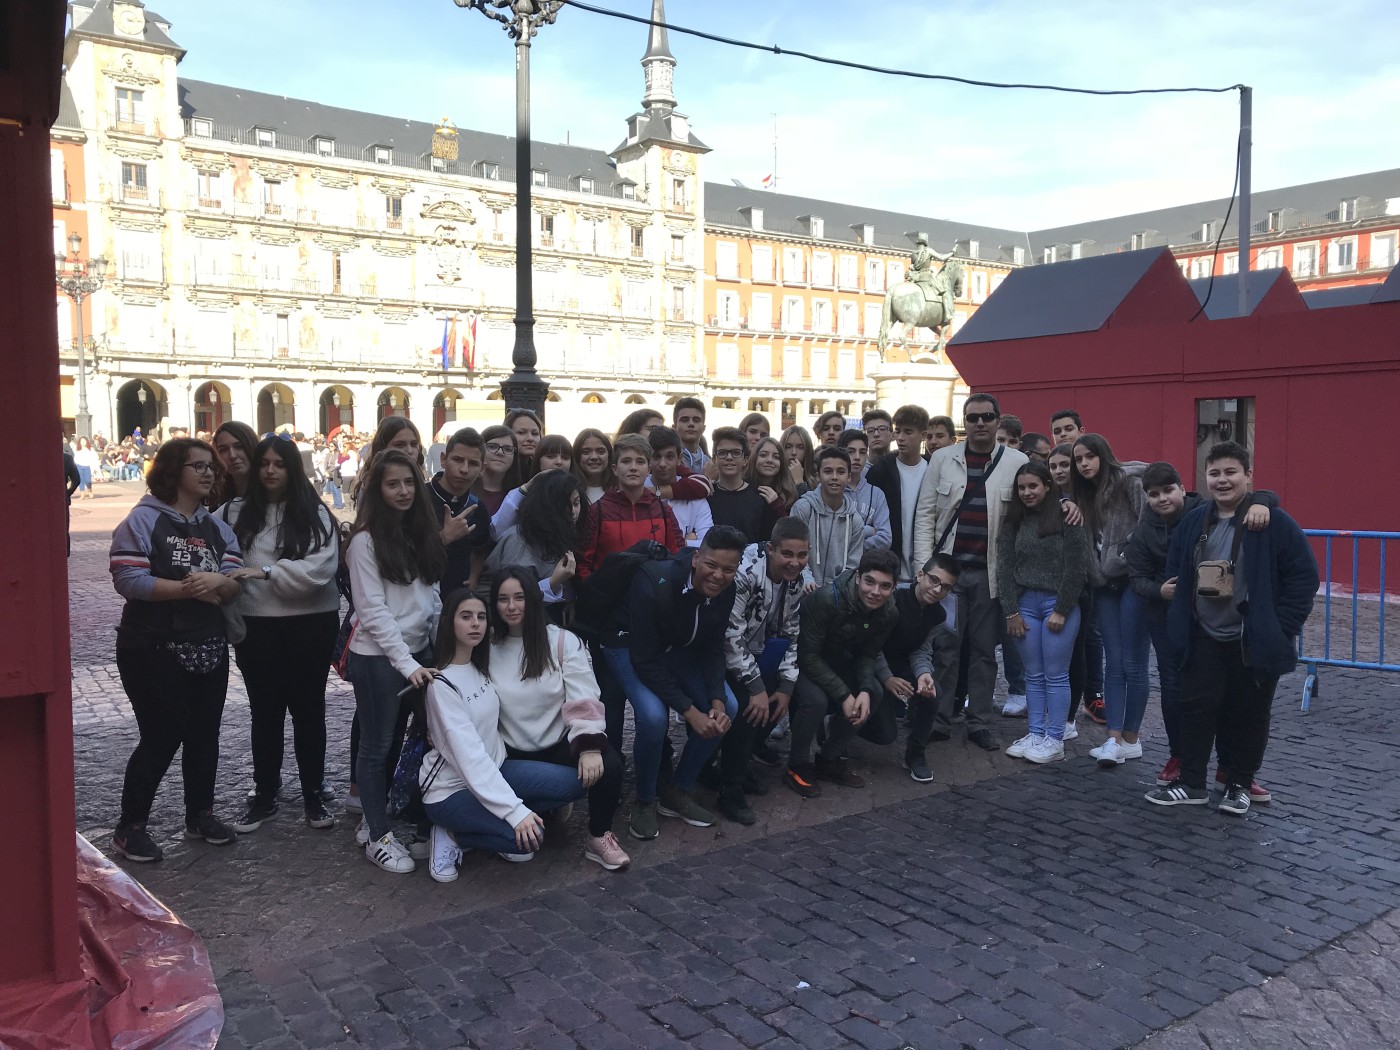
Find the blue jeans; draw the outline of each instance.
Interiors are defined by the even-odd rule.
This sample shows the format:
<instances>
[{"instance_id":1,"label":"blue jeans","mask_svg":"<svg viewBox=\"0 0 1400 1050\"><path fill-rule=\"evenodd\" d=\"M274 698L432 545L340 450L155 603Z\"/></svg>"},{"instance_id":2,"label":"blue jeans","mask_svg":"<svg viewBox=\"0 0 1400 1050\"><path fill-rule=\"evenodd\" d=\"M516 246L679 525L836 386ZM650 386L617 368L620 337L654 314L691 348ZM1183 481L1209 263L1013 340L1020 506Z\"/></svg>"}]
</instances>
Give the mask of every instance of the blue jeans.
<instances>
[{"instance_id":1,"label":"blue jeans","mask_svg":"<svg viewBox=\"0 0 1400 1050\"><path fill-rule=\"evenodd\" d=\"M1003 619L1001 640L1002 668L1008 687L1008 695L1026 695L1026 674L1019 648L1005 633L1005 623Z\"/></svg>"},{"instance_id":2,"label":"blue jeans","mask_svg":"<svg viewBox=\"0 0 1400 1050\"><path fill-rule=\"evenodd\" d=\"M380 655L364 655L352 652L348 656L347 669L356 699L356 711L360 725L360 740L355 781L359 788L364 818L368 825L372 840L378 840L390 830L387 812L386 767L402 702L397 694L409 683L396 669L388 658ZM430 653L426 650L413 655L422 666L431 666Z\"/></svg>"},{"instance_id":3,"label":"blue jeans","mask_svg":"<svg viewBox=\"0 0 1400 1050\"><path fill-rule=\"evenodd\" d=\"M1020 597L1019 610L1028 631L1016 644L1024 666L1029 730L1032 735L1044 735L1056 740L1062 740L1070 705L1069 669L1080 621L1080 611L1077 605L1067 616L1064 626L1057 632L1050 630L1045 622L1055 610L1056 596L1053 592L1029 590Z\"/></svg>"},{"instance_id":4,"label":"blue jeans","mask_svg":"<svg viewBox=\"0 0 1400 1050\"><path fill-rule=\"evenodd\" d=\"M667 733L669 710L664 702L640 680L633 666L629 649L604 647L601 651L608 666L628 697L634 712L634 757L637 802L647 804L655 801L663 741ZM678 789L688 791L693 789L700 772L718 748L723 737L703 738L687 725L688 740L675 771L673 782ZM715 697L708 696L697 657L689 651L679 650L668 654L669 668L679 686L695 707L707 714ZM731 720L737 715L738 702L727 684L723 688L725 711Z\"/></svg>"},{"instance_id":5,"label":"blue jeans","mask_svg":"<svg viewBox=\"0 0 1400 1050\"><path fill-rule=\"evenodd\" d=\"M343 509L343 493L339 482L335 475L328 475L325 481L324 490L333 497L333 505L335 509Z\"/></svg>"},{"instance_id":6,"label":"blue jeans","mask_svg":"<svg viewBox=\"0 0 1400 1050\"><path fill-rule=\"evenodd\" d=\"M1149 639L1146 621L1146 600L1131 589L1100 587L1095 590L1095 614L1105 653L1104 694L1108 730L1137 734L1146 709L1148 691L1148 653Z\"/></svg>"},{"instance_id":7,"label":"blue jeans","mask_svg":"<svg viewBox=\"0 0 1400 1050\"><path fill-rule=\"evenodd\" d=\"M1181 673L1168 638L1167 627L1166 606L1162 603L1154 603L1149 600L1145 619L1157 663L1163 721L1171 756L1180 758L1182 704Z\"/></svg>"},{"instance_id":8,"label":"blue jeans","mask_svg":"<svg viewBox=\"0 0 1400 1050\"><path fill-rule=\"evenodd\" d=\"M85 491L90 492L92 489L92 467L81 465L77 467L80 478L79 491Z\"/></svg>"},{"instance_id":9,"label":"blue jeans","mask_svg":"<svg viewBox=\"0 0 1400 1050\"><path fill-rule=\"evenodd\" d=\"M501 853L519 853L513 826L487 809L469 789L461 789L442 801L424 805L426 812L433 823L452 832L458 846L464 849L480 849ZM501 774L520 800L537 814L547 813L584 797L586 791L578 777L577 768L532 760L506 759L501 767Z\"/></svg>"}]
</instances>

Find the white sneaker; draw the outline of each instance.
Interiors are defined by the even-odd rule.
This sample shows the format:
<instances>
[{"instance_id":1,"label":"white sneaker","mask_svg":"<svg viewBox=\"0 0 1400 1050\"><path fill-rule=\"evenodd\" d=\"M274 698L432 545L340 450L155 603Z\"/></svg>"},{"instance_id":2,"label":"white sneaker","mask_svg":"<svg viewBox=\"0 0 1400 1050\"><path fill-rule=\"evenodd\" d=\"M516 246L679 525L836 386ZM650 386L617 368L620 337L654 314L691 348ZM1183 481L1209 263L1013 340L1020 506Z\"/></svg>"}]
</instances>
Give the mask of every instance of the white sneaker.
<instances>
[{"instance_id":1,"label":"white sneaker","mask_svg":"<svg viewBox=\"0 0 1400 1050\"><path fill-rule=\"evenodd\" d=\"M1015 758L1027 758L1030 749L1034 747L1039 738L1031 734L1027 734L1006 747L1004 752L1009 756Z\"/></svg>"},{"instance_id":2,"label":"white sneaker","mask_svg":"<svg viewBox=\"0 0 1400 1050\"><path fill-rule=\"evenodd\" d=\"M1101 768L1110 768L1122 764L1125 760L1118 741L1111 736L1103 745L1090 751L1090 756L1095 759Z\"/></svg>"},{"instance_id":3,"label":"white sneaker","mask_svg":"<svg viewBox=\"0 0 1400 1050\"><path fill-rule=\"evenodd\" d=\"M398 840L414 860L425 860L429 859L431 852L430 840L418 837L416 830L404 830Z\"/></svg>"},{"instance_id":4,"label":"white sneaker","mask_svg":"<svg viewBox=\"0 0 1400 1050\"><path fill-rule=\"evenodd\" d=\"M1141 742L1129 743L1125 741L1119 741L1119 751L1123 760L1134 759L1138 759L1142 757L1143 753Z\"/></svg>"},{"instance_id":5,"label":"white sneaker","mask_svg":"<svg viewBox=\"0 0 1400 1050\"><path fill-rule=\"evenodd\" d=\"M357 846L364 847L370 842L370 834L368 825L366 820L362 817L356 829L355 835L355 839Z\"/></svg>"},{"instance_id":6,"label":"white sneaker","mask_svg":"<svg viewBox=\"0 0 1400 1050\"><path fill-rule=\"evenodd\" d=\"M1079 734L1075 722L1065 722L1065 728L1062 740L1067 742L1078 738Z\"/></svg>"},{"instance_id":7,"label":"white sneaker","mask_svg":"<svg viewBox=\"0 0 1400 1050\"><path fill-rule=\"evenodd\" d=\"M393 833L389 832L381 838L366 845L365 854L367 859L386 872L404 874L413 872L416 866L413 859L395 837Z\"/></svg>"},{"instance_id":8,"label":"white sneaker","mask_svg":"<svg viewBox=\"0 0 1400 1050\"><path fill-rule=\"evenodd\" d=\"M458 865L462 858L462 852L449 832L434 824L430 833L431 854L429 871L432 878L439 883L447 883L458 879Z\"/></svg>"},{"instance_id":9,"label":"white sneaker","mask_svg":"<svg viewBox=\"0 0 1400 1050\"><path fill-rule=\"evenodd\" d=\"M1022 694L1010 694L1006 699L1001 711L1002 717L1021 717L1026 715L1027 709L1027 697Z\"/></svg>"},{"instance_id":10,"label":"white sneaker","mask_svg":"<svg viewBox=\"0 0 1400 1050\"><path fill-rule=\"evenodd\" d=\"M525 863L533 860L534 852L524 853L508 853L502 852L497 854L501 859L511 863Z\"/></svg>"},{"instance_id":11,"label":"white sneaker","mask_svg":"<svg viewBox=\"0 0 1400 1050\"><path fill-rule=\"evenodd\" d=\"M362 803L359 795L355 794L348 794L344 802L344 807L347 811L354 812L362 812Z\"/></svg>"},{"instance_id":12,"label":"white sneaker","mask_svg":"<svg viewBox=\"0 0 1400 1050\"><path fill-rule=\"evenodd\" d=\"M769 734L769 738L775 740L779 740L787 737L789 720L786 714Z\"/></svg>"},{"instance_id":13,"label":"white sneaker","mask_svg":"<svg viewBox=\"0 0 1400 1050\"><path fill-rule=\"evenodd\" d=\"M1065 760L1063 742L1045 736L1037 738L1037 742L1027 753L1025 757L1028 761L1038 764L1044 764Z\"/></svg>"}]
</instances>

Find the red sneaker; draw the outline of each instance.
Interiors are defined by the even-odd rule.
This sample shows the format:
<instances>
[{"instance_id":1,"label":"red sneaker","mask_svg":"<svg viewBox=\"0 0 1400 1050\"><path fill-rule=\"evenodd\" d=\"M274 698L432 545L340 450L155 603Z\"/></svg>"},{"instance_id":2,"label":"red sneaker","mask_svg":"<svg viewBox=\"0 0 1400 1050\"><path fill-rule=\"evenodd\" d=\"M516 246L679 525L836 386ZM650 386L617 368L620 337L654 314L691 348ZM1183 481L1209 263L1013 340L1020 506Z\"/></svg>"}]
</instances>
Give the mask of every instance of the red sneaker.
<instances>
[{"instance_id":1,"label":"red sneaker","mask_svg":"<svg viewBox=\"0 0 1400 1050\"><path fill-rule=\"evenodd\" d=\"M1106 725L1105 703L1102 695L1096 694L1084 703L1084 709L1090 718L1099 725Z\"/></svg>"},{"instance_id":2,"label":"red sneaker","mask_svg":"<svg viewBox=\"0 0 1400 1050\"><path fill-rule=\"evenodd\" d=\"M1269 789L1254 780L1249 787L1249 795L1251 803L1268 803L1272 801L1272 795ZM1227 781L1224 773L1217 769L1214 780L1218 784L1225 785Z\"/></svg>"},{"instance_id":3,"label":"red sneaker","mask_svg":"<svg viewBox=\"0 0 1400 1050\"><path fill-rule=\"evenodd\" d=\"M1171 757L1157 776L1157 786L1165 787L1180 779L1181 764L1179 758Z\"/></svg>"}]
</instances>

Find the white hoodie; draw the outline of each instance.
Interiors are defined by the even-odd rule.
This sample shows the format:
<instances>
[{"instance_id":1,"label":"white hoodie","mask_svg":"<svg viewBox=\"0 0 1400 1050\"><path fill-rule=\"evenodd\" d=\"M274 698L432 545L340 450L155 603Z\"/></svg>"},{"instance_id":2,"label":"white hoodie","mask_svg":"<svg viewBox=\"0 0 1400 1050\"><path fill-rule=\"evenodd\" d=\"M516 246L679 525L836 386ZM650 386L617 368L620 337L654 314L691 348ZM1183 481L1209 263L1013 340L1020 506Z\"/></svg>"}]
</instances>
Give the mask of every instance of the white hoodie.
<instances>
[{"instance_id":1,"label":"white hoodie","mask_svg":"<svg viewBox=\"0 0 1400 1050\"><path fill-rule=\"evenodd\" d=\"M500 702L491 681L472 664L452 664L438 672L447 682L435 678L426 691L426 709L429 737L435 746L425 754L419 775L425 804L440 803L462 789L469 790L488 811L515 827L531 813L499 771L507 755L498 728Z\"/></svg>"}]
</instances>

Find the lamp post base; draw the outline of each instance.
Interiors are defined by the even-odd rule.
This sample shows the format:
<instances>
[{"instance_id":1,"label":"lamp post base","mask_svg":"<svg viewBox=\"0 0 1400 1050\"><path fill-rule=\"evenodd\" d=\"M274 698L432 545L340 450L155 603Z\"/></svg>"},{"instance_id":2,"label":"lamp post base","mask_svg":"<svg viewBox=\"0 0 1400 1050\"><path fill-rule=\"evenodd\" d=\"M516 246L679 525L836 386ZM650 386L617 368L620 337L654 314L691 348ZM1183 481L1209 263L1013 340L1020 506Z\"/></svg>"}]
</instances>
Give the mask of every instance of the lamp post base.
<instances>
[{"instance_id":1,"label":"lamp post base","mask_svg":"<svg viewBox=\"0 0 1400 1050\"><path fill-rule=\"evenodd\" d=\"M534 370L524 371L518 369L499 384L506 409L527 409L535 413L543 424L549 386Z\"/></svg>"},{"instance_id":2,"label":"lamp post base","mask_svg":"<svg viewBox=\"0 0 1400 1050\"><path fill-rule=\"evenodd\" d=\"M93 436L92 425L92 417L90 413L81 410L75 414L75 433L77 437L87 438L90 442Z\"/></svg>"}]
</instances>

